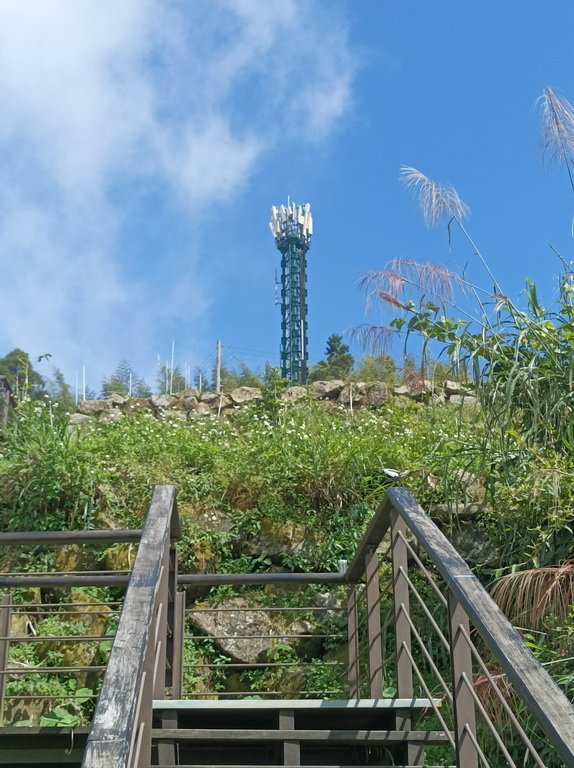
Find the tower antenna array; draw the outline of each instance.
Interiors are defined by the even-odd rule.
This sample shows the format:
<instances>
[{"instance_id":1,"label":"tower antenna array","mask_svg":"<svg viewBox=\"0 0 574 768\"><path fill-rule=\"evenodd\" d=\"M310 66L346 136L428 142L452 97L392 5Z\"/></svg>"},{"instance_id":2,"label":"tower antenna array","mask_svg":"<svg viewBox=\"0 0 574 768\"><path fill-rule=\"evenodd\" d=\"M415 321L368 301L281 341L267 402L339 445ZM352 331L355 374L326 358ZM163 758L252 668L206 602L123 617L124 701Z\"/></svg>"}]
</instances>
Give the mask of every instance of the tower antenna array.
<instances>
[{"instance_id":1,"label":"tower antenna array","mask_svg":"<svg viewBox=\"0 0 574 768\"><path fill-rule=\"evenodd\" d=\"M308 344L306 256L313 232L313 224L310 204L299 205L289 199L287 205L271 206L271 219L269 224L277 247L281 254L281 314L282 318L281 363L281 376L294 384L305 384L307 379L307 348Z\"/></svg>"}]
</instances>

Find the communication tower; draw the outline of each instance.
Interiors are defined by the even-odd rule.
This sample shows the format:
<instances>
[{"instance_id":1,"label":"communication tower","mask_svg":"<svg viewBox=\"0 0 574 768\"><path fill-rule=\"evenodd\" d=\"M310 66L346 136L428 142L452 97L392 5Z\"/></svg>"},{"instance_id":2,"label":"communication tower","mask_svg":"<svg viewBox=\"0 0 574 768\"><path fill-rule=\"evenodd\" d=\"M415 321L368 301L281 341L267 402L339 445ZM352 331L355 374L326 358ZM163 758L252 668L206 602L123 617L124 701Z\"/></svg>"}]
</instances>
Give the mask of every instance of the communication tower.
<instances>
[{"instance_id":1,"label":"communication tower","mask_svg":"<svg viewBox=\"0 0 574 768\"><path fill-rule=\"evenodd\" d=\"M308 343L306 254L309 248L313 229L313 224L310 204L301 205L288 201L288 205L271 206L270 226L277 247L281 254L281 328L282 332L281 349L281 376L294 384L305 384L307 379L307 347Z\"/></svg>"}]
</instances>

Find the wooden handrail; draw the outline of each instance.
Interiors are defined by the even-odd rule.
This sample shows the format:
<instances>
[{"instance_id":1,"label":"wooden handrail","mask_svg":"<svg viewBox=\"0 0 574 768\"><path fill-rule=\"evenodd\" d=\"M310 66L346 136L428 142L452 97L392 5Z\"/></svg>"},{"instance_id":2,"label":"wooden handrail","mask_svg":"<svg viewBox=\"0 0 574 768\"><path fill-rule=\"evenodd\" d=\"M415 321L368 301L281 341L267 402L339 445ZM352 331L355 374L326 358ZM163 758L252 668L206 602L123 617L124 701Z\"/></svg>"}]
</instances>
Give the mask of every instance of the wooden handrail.
<instances>
[{"instance_id":1,"label":"wooden handrail","mask_svg":"<svg viewBox=\"0 0 574 768\"><path fill-rule=\"evenodd\" d=\"M83 768L99 768L106 766L125 768L130 765L132 748L141 729L139 713L146 672L146 668L155 629L157 603L166 550L169 546L171 536L179 531L175 498L175 489L171 486L156 486L130 579L122 612L89 735L82 764Z\"/></svg>"}]
</instances>

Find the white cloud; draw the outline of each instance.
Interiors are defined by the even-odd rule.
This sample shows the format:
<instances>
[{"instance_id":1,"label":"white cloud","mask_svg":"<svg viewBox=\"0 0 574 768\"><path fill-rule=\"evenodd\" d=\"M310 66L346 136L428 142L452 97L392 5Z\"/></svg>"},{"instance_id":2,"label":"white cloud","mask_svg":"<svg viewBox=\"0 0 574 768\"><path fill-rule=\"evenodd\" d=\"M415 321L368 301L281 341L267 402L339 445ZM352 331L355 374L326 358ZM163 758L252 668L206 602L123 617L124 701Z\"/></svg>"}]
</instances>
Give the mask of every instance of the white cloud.
<instances>
[{"instance_id":1,"label":"white cloud","mask_svg":"<svg viewBox=\"0 0 574 768\"><path fill-rule=\"evenodd\" d=\"M136 362L153 345L154 311L161 318L170 302L168 295L156 310L150 299L153 287L129 279L119 237L129 201L114 193L115 186L159 187L200 224L202 209L232 196L249 180L261 158L273 152L280 135L315 140L323 138L349 107L354 67L344 27L310 0L283 0L282 4L255 0L200 0L166 3L161 0L3 0L0 4L0 220L0 306L4 320L0 332L0 353L17 345L38 354L49 351L69 373L89 348L91 358L99 360L99 376L124 355ZM185 302L188 314L201 315L207 304L199 274L186 277L186 286L193 286L195 302ZM177 309L182 306L182 282L171 293ZM289 36L298 41L295 47L285 43Z\"/></svg>"}]
</instances>

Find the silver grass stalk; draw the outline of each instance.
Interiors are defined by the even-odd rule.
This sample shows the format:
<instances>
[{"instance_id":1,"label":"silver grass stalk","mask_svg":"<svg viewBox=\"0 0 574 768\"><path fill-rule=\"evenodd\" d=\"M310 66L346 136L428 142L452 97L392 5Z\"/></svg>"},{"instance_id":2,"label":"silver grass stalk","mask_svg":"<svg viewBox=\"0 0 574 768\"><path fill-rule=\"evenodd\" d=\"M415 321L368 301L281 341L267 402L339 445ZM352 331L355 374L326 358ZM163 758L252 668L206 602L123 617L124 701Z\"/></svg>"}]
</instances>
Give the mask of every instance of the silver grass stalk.
<instances>
[{"instance_id":1,"label":"silver grass stalk","mask_svg":"<svg viewBox=\"0 0 574 768\"><path fill-rule=\"evenodd\" d=\"M459 221L469 215L470 209L462 200L454 188L442 185L437 183L415 168L407 166L401 166L400 180L413 194L417 199L427 226L435 227L444 214Z\"/></svg>"},{"instance_id":2,"label":"silver grass stalk","mask_svg":"<svg viewBox=\"0 0 574 768\"><path fill-rule=\"evenodd\" d=\"M418 170L409 166L401 166L400 181L417 197L426 225L432 227L436 225L442 216L446 214L450 216L449 229L450 234L450 224L454 219L473 248L476 255L492 280L494 292L502 292L491 270L476 244L463 224L463 219L470 214L470 209L462 200L454 188L442 185L434 181Z\"/></svg>"},{"instance_id":3,"label":"silver grass stalk","mask_svg":"<svg viewBox=\"0 0 574 768\"><path fill-rule=\"evenodd\" d=\"M546 86L539 100L541 113L541 131L540 144L543 156L550 155L551 159L559 164L564 165L567 169L571 185L574 191L574 182L571 165L574 157L574 107L564 98L556 94L550 86Z\"/></svg>"}]
</instances>

